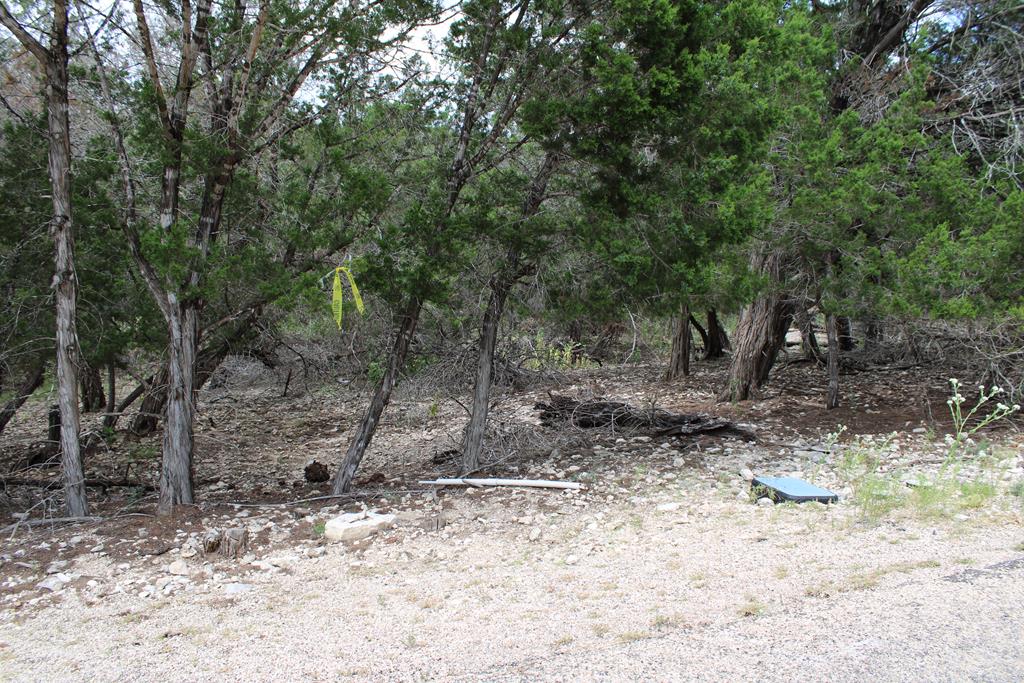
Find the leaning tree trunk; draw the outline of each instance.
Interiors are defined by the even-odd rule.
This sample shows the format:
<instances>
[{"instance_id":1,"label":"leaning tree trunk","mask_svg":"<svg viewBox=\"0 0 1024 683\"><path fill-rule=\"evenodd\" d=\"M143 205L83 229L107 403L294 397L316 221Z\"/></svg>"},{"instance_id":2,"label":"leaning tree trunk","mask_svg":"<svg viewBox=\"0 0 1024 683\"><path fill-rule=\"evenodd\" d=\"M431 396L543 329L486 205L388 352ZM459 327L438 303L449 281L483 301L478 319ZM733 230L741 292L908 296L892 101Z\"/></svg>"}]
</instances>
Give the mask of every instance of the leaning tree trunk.
<instances>
[{"instance_id":1,"label":"leaning tree trunk","mask_svg":"<svg viewBox=\"0 0 1024 683\"><path fill-rule=\"evenodd\" d=\"M715 309L707 309L707 316L708 323L707 332L707 342L704 357L706 359L715 359L724 356L725 349L730 347L729 339L724 328L721 324L719 320Z\"/></svg>"},{"instance_id":2,"label":"leaning tree trunk","mask_svg":"<svg viewBox=\"0 0 1024 683\"><path fill-rule=\"evenodd\" d=\"M508 295L520 277L529 271L520 267L520 251L514 246L508 248L503 265L490 281L490 294L481 325L479 357L470 421L465 434L462 457L462 470L464 474L477 470L480 466L482 449L486 428L492 382L497 333ZM524 223L535 216L543 203L549 180L560 162L556 153L549 151L534 178L522 206L521 216ZM576 342L573 346L573 353L583 348Z\"/></svg>"},{"instance_id":3,"label":"leaning tree trunk","mask_svg":"<svg viewBox=\"0 0 1024 683\"><path fill-rule=\"evenodd\" d=\"M813 319L809 312L802 305L797 315L797 325L801 334L801 347L805 357L806 358L813 361L822 366L826 365L827 361L824 355L819 348L815 331Z\"/></svg>"},{"instance_id":4,"label":"leaning tree trunk","mask_svg":"<svg viewBox=\"0 0 1024 683\"><path fill-rule=\"evenodd\" d=\"M766 383L779 350L784 346L786 334L792 321L794 310L793 304L782 291L771 289L744 309L734 334L732 355L726 386L719 396L719 400L728 401L748 400ZM777 285L780 279L782 255L778 252L772 252L764 258L760 270L769 275L772 284Z\"/></svg>"},{"instance_id":5,"label":"leaning tree trunk","mask_svg":"<svg viewBox=\"0 0 1024 683\"><path fill-rule=\"evenodd\" d=\"M8 423L33 392L42 385L45 375L46 362L44 358L40 358L31 369L24 382L15 388L15 395L0 408L0 434L2 434Z\"/></svg>"},{"instance_id":6,"label":"leaning tree trunk","mask_svg":"<svg viewBox=\"0 0 1024 683\"><path fill-rule=\"evenodd\" d=\"M138 413L134 417L128 430L138 436L146 436L156 431L160 419L164 412L167 398L168 378L168 372L166 364L157 374L149 384L149 388L144 397Z\"/></svg>"},{"instance_id":7,"label":"leaning tree trunk","mask_svg":"<svg viewBox=\"0 0 1024 683\"><path fill-rule=\"evenodd\" d=\"M52 230L55 246L55 271L53 286L56 292L56 369L61 420L61 460L67 511L70 517L80 517L88 514L84 473L79 442L80 417L79 413L77 372L79 356L76 328L77 277L75 267L71 196L71 154L68 112L68 74L67 7L63 2L55 2L50 57L46 63L48 131L50 136L49 153L49 171L54 212Z\"/></svg>"},{"instance_id":8,"label":"leaning tree trunk","mask_svg":"<svg viewBox=\"0 0 1024 683\"><path fill-rule=\"evenodd\" d=\"M690 325L690 318L689 303L683 303L680 314L675 321L670 360L665 375L665 381L671 381L681 376L690 376L690 355L692 340Z\"/></svg>"},{"instance_id":9,"label":"leaning tree trunk","mask_svg":"<svg viewBox=\"0 0 1024 683\"><path fill-rule=\"evenodd\" d=\"M193 503L193 469L192 465L194 410L194 383L198 329L198 310L188 305L175 304L175 312L168 326L170 340L168 364L168 387L163 440L158 513L165 514L171 512L174 506Z\"/></svg>"},{"instance_id":10,"label":"leaning tree trunk","mask_svg":"<svg viewBox=\"0 0 1024 683\"><path fill-rule=\"evenodd\" d=\"M350 488L356 472L363 457L370 444L381 416L387 406L405 360L416 329L422 305L420 298L414 295L409 300L402 313L398 332L389 358L386 372L376 388L373 398L358 426L355 437L351 441L344 458L333 481L332 490L335 495L347 492Z\"/></svg>"},{"instance_id":11,"label":"leaning tree trunk","mask_svg":"<svg viewBox=\"0 0 1024 683\"><path fill-rule=\"evenodd\" d=\"M120 416L141 396L151 384L155 377L154 375L148 381L142 382L132 391L126 396L122 400L115 408L111 409L108 407L108 411L103 420L103 427L113 429L116 425ZM108 397L108 406L111 406L113 391Z\"/></svg>"},{"instance_id":12,"label":"leaning tree trunk","mask_svg":"<svg viewBox=\"0 0 1024 683\"><path fill-rule=\"evenodd\" d=\"M471 412L471 419L467 427L462 457L462 473L466 474L477 470L480 466L483 442L488 414L496 341L499 325L507 297L513 285L513 279L507 272L507 268L492 278L490 295L481 326L479 356ZM513 252L507 260L514 267L518 262L518 254Z\"/></svg>"},{"instance_id":13,"label":"leaning tree trunk","mask_svg":"<svg viewBox=\"0 0 1024 683\"><path fill-rule=\"evenodd\" d=\"M706 358L707 351L709 344L709 339L707 330L702 326L700 322L692 313L689 317L690 326L697 331L701 339L702 347L704 351L704 357Z\"/></svg>"},{"instance_id":14,"label":"leaning tree trunk","mask_svg":"<svg viewBox=\"0 0 1024 683\"><path fill-rule=\"evenodd\" d=\"M838 408L840 399L839 380L839 359L841 347L839 332L839 323L835 314L829 313L826 317L826 329L828 342L827 355L827 362L828 382L826 402L826 409Z\"/></svg>"},{"instance_id":15,"label":"leaning tree trunk","mask_svg":"<svg viewBox=\"0 0 1024 683\"><path fill-rule=\"evenodd\" d=\"M102 380L99 369L91 366L84 366L81 370L80 378L82 397L82 407L84 412L97 412L103 410L106 404L106 400L104 393Z\"/></svg>"}]
</instances>

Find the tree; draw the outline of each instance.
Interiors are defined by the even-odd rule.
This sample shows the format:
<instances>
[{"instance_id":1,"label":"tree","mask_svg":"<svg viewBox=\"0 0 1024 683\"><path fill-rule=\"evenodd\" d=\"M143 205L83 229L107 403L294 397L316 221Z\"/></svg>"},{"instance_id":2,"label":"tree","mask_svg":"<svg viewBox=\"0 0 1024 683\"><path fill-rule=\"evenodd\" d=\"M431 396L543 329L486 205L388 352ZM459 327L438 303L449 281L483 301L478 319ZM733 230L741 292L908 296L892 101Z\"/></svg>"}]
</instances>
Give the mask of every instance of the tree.
<instances>
[{"instance_id":1,"label":"tree","mask_svg":"<svg viewBox=\"0 0 1024 683\"><path fill-rule=\"evenodd\" d=\"M75 270L74 238L71 199L71 148L68 115L68 7L65 0L54 0L49 38L49 47L45 47L18 22L4 3L0 3L0 21L39 62L45 73L47 124L49 140L49 172L53 209L51 229L55 247L55 272L52 286L56 295L56 366L61 423L61 461L68 516L77 517L88 515L84 475L79 444L78 364L79 358L76 325L77 276Z\"/></svg>"}]
</instances>

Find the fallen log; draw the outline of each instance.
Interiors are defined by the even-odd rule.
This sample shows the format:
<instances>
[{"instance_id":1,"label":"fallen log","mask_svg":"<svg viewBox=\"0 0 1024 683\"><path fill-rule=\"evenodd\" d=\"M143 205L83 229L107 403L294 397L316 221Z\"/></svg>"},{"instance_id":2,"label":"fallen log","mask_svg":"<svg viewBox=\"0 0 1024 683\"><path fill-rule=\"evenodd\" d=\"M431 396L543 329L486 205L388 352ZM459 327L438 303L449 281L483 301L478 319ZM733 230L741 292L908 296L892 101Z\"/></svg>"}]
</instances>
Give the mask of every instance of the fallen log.
<instances>
[{"instance_id":1,"label":"fallen log","mask_svg":"<svg viewBox=\"0 0 1024 683\"><path fill-rule=\"evenodd\" d=\"M725 419L701 414L688 415L672 413L658 408L640 409L621 402L598 400L580 402L565 396L550 395L550 403L537 403L534 408L540 410L541 423L546 426L568 423L576 427L587 429L607 427L616 430L647 433L653 436L691 436L701 434L712 434L719 435L730 434L749 439L754 439L753 432Z\"/></svg>"},{"instance_id":2,"label":"fallen log","mask_svg":"<svg viewBox=\"0 0 1024 683\"><path fill-rule=\"evenodd\" d=\"M420 481L419 483L425 485L482 487L489 486L496 486L546 488L573 490L579 490L583 488L581 484L574 482L567 482L544 480L491 479L455 478L450 479L440 479L429 481Z\"/></svg>"}]
</instances>

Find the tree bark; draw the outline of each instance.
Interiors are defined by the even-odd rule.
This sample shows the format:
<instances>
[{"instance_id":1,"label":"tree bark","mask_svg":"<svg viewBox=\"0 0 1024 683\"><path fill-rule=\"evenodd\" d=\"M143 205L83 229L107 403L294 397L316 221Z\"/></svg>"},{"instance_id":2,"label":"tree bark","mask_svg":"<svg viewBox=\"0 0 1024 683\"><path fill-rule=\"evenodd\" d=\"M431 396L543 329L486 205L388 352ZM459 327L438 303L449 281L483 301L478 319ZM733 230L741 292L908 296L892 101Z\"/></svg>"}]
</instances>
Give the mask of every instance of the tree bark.
<instances>
[{"instance_id":1,"label":"tree bark","mask_svg":"<svg viewBox=\"0 0 1024 683\"><path fill-rule=\"evenodd\" d=\"M724 327L721 324L718 318L716 309L707 309L707 318L708 322L707 333L708 338L705 347L705 359L715 359L724 356L725 350L731 346Z\"/></svg>"},{"instance_id":2,"label":"tree bark","mask_svg":"<svg viewBox=\"0 0 1024 683\"><path fill-rule=\"evenodd\" d=\"M167 395L158 509L159 514L169 514L175 505L193 504L193 471L192 462L194 406L193 397L197 334L197 313L192 307L184 306L172 301L177 310L168 325L170 339L167 369L168 375Z\"/></svg>"},{"instance_id":3,"label":"tree bark","mask_svg":"<svg viewBox=\"0 0 1024 683\"><path fill-rule=\"evenodd\" d=\"M99 369L91 366L83 366L81 370L80 379L83 412L96 412L104 409L106 403L106 399L104 395L103 385Z\"/></svg>"},{"instance_id":4,"label":"tree bark","mask_svg":"<svg viewBox=\"0 0 1024 683\"><path fill-rule=\"evenodd\" d=\"M828 341L827 358L828 384L826 402L826 409L838 408L840 402L839 383L839 359L841 347L839 332L839 323L835 314L829 313L826 317L826 328Z\"/></svg>"},{"instance_id":5,"label":"tree bark","mask_svg":"<svg viewBox=\"0 0 1024 683\"><path fill-rule=\"evenodd\" d=\"M40 358L30 370L24 382L16 387L15 394L0 410L0 434L2 434L7 425L26 400L42 385L45 375L46 362L45 358Z\"/></svg>"},{"instance_id":6,"label":"tree bark","mask_svg":"<svg viewBox=\"0 0 1024 683\"><path fill-rule=\"evenodd\" d=\"M77 292L78 286L75 266L71 195L71 154L68 103L68 9L65 0L55 0L49 50L45 61L48 129L50 139L48 164L54 213L51 230L55 245L55 273L52 285L56 295L56 370L61 418L61 461L68 516L88 516L88 510L79 442L80 417L79 413L77 372L79 355L76 327Z\"/></svg>"},{"instance_id":7,"label":"tree bark","mask_svg":"<svg viewBox=\"0 0 1024 683\"><path fill-rule=\"evenodd\" d=\"M772 289L745 308L740 318L733 340L733 354L725 387L718 400L729 401L749 400L766 382L779 350L783 347L794 313L794 305L784 292ZM782 254L776 250L763 257L758 269L770 277L770 287L779 283L782 263Z\"/></svg>"},{"instance_id":8,"label":"tree bark","mask_svg":"<svg viewBox=\"0 0 1024 683\"><path fill-rule=\"evenodd\" d=\"M398 330L389 359L387 370L376 388L373 398L357 428L356 433L349 446L339 469L333 481L332 490L335 495L339 495L349 490L360 463L372 439L381 416L388 404L414 335L423 302L414 294L407 303L402 313Z\"/></svg>"},{"instance_id":9,"label":"tree bark","mask_svg":"<svg viewBox=\"0 0 1024 683\"><path fill-rule=\"evenodd\" d=\"M690 376L690 351L692 343L690 324L690 318L689 303L684 303L681 307L680 315L676 318L675 323L670 360L665 376L666 381L676 380L679 376Z\"/></svg>"}]
</instances>

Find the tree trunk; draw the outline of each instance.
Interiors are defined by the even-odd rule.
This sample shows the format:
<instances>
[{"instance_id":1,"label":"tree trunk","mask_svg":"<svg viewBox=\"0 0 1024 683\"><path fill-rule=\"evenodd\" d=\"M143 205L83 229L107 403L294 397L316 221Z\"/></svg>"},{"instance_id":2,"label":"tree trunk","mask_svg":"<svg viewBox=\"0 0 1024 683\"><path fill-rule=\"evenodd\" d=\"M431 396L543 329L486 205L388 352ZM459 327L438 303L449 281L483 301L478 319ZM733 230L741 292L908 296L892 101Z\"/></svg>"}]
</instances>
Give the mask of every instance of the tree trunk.
<instances>
[{"instance_id":1,"label":"tree trunk","mask_svg":"<svg viewBox=\"0 0 1024 683\"><path fill-rule=\"evenodd\" d=\"M878 318L872 318L864 322L864 328L865 332L864 339L864 347L865 351L872 350L884 341L884 325Z\"/></svg>"},{"instance_id":2,"label":"tree trunk","mask_svg":"<svg viewBox=\"0 0 1024 683\"><path fill-rule=\"evenodd\" d=\"M336 496L349 490L360 463L372 439L381 416L388 404L399 374L403 366L416 329L422 305L420 298L414 295L410 298L401 315L401 320L392 350L389 356L388 368L376 389L370 404L359 425L333 481L332 490Z\"/></svg>"},{"instance_id":3,"label":"tree trunk","mask_svg":"<svg viewBox=\"0 0 1024 683\"><path fill-rule=\"evenodd\" d=\"M41 357L31 369L24 382L17 387L14 395L0 410L0 434L2 434L7 425L26 400L42 385L45 375L46 361Z\"/></svg>"},{"instance_id":4,"label":"tree trunk","mask_svg":"<svg viewBox=\"0 0 1024 683\"><path fill-rule=\"evenodd\" d=\"M766 382L779 350L784 346L785 337L793 318L794 306L784 293L772 288L745 308L741 316L734 335L733 352L725 389L719 394L719 401L738 401L750 399ZM774 251L764 257L758 269L770 277L769 287L776 286L780 279L782 256L780 252Z\"/></svg>"},{"instance_id":5,"label":"tree trunk","mask_svg":"<svg viewBox=\"0 0 1024 683\"><path fill-rule=\"evenodd\" d=\"M707 309L707 316L708 323L707 334L708 340L705 346L705 359L715 359L724 356L725 349L730 347L729 340L724 327L720 323L715 309Z\"/></svg>"},{"instance_id":6,"label":"tree trunk","mask_svg":"<svg viewBox=\"0 0 1024 683\"><path fill-rule=\"evenodd\" d=\"M480 467L482 448L489 408L489 400L497 335L500 321L508 294L514 282L504 270L491 279L491 292L481 325L479 356L471 412L471 417L466 433L462 456L462 474L473 472ZM513 252L510 259L510 266L514 268L518 261L518 254Z\"/></svg>"},{"instance_id":7,"label":"tree trunk","mask_svg":"<svg viewBox=\"0 0 1024 683\"><path fill-rule=\"evenodd\" d=\"M680 314L676 319L669 365L665 375L665 381L671 381L676 379L681 375L687 377L690 373L690 349L692 342L689 320L690 316L689 303L683 303Z\"/></svg>"},{"instance_id":8,"label":"tree trunk","mask_svg":"<svg viewBox=\"0 0 1024 683\"><path fill-rule=\"evenodd\" d=\"M113 429L116 425L120 417L131 404L141 396L152 383L156 376L149 378L149 381L141 383L120 402L114 410L109 410L103 421L103 427ZM107 401L111 400L109 396Z\"/></svg>"},{"instance_id":9,"label":"tree trunk","mask_svg":"<svg viewBox=\"0 0 1024 683\"><path fill-rule=\"evenodd\" d=\"M481 325L479 357L472 406L471 418L465 434L462 457L462 471L464 475L480 468L482 448L489 408L497 333L508 295L519 278L529 272L520 267L520 251L513 246L508 248L503 265L490 281L491 291ZM557 154L549 151L531 183L530 188L523 202L521 215L524 222L535 216L543 203L548 183L559 162ZM574 353L580 347L578 343L573 348Z\"/></svg>"},{"instance_id":10,"label":"tree trunk","mask_svg":"<svg viewBox=\"0 0 1024 683\"><path fill-rule=\"evenodd\" d=\"M129 431L138 436L146 436L156 431L160 418L163 414L166 406L168 383L168 372L166 364L153 379L137 413L130 424Z\"/></svg>"},{"instance_id":11,"label":"tree trunk","mask_svg":"<svg viewBox=\"0 0 1024 683\"><path fill-rule=\"evenodd\" d=\"M840 351L853 351L856 347L856 341L852 329L852 322L850 318L846 316L837 316L837 329Z\"/></svg>"},{"instance_id":12,"label":"tree trunk","mask_svg":"<svg viewBox=\"0 0 1024 683\"><path fill-rule=\"evenodd\" d=\"M54 13L49 58L46 63L48 133L50 138L48 162L54 213L51 231L55 245L55 273L52 285L56 294L56 371L61 419L61 459L67 514L71 517L82 517L88 514L84 473L81 458L79 439L80 425L77 370L79 362L76 322L77 277L75 267L71 195L71 153L68 111L68 84L67 5L61 0L54 2Z\"/></svg>"},{"instance_id":13,"label":"tree trunk","mask_svg":"<svg viewBox=\"0 0 1024 683\"><path fill-rule=\"evenodd\" d=\"M165 416L158 510L159 514L169 514L176 505L193 503L193 473L192 462L194 406L194 380L195 374L198 312L190 306L172 302L176 310L168 326L170 339L169 345L167 402Z\"/></svg>"},{"instance_id":14,"label":"tree trunk","mask_svg":"<svg viewBox=\"0 0 1024 683\"><path fill-rule=\"evenodd\" d=\"M827 362L818 345L814 327L813 318L802 305L797 315L797 324L801 334L801 347L805 357L810 360L814 361L821 366L825 366Z\"/></svg>"},{"instance_id":15,"label":"tree trunk","mask_svg":"<svg viewBox=\"0 0 1024 683\"><path fill-rule=\"evenodd\" d=\"M839 359L841 347L839 333L839 323L836 315L829 313L826 317L826 328L828 341L827 358L828 385L826 403L826 409L833 409L838 407L840 398L839 389Z\"/></svg>"},{"instance_id":16,"label":"tree trunk","mask_svg":"<svg viewBox=\"0 0 1024 683\"><path fill-rule=\"evenodd\" d=\"M54 452L60 448L61 436L61 422L60 407L57 403L50 406L48 413L47 442L53 447Z\"/></svg>"},{"instance_id":17,"label":"tree trunk","mask_svg":"<svg viewBox=\"0 0 1024 683\"><path fill-rule=\"evenodd\" d=\"M107 402L105 410L106 414L104 418L104 426L108 417L115 412L116 406L116 369L114 363L109 363L107 367Z\"/></svg>"},{"instance_id":18,"label":"tree trunk","mask_svg":"<svg viewBox=\"0 0 1024 683\"><path fill-rule=\"evenodd\" d=\"M707 356L707 350L710 342L707 330L703 327L695 316L691 314L689 318L690 325L696 329L701 339L705 359Z\"/></svg>"},{"instance_id":19,"label":"tree trunk","mask_svg":"<svg viewBox=\"0 0 1024 683\"><path fill-rule=\"evenodd\" d=\"M104 395L103 385L99 369L91 366L83 366L80 378L82 398L82 407L84 412L97 412L104 409L106 403L106 399Z\"/></svg>"}]
</instances>

